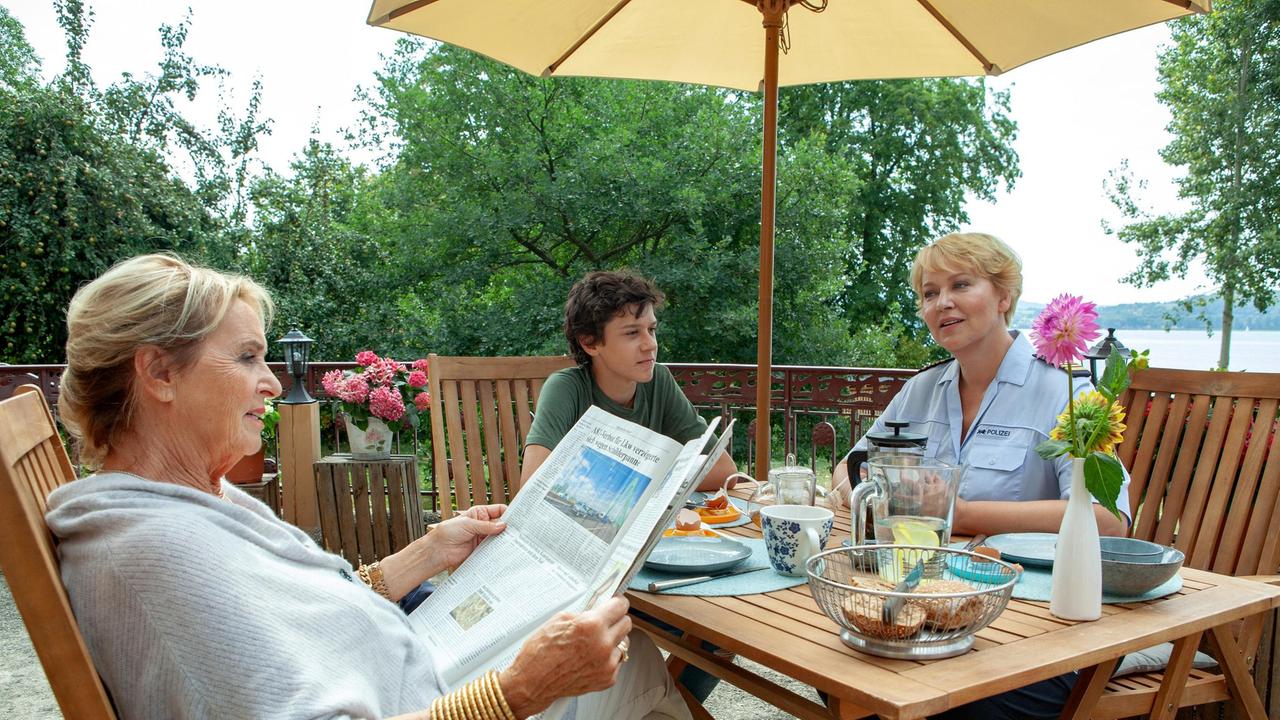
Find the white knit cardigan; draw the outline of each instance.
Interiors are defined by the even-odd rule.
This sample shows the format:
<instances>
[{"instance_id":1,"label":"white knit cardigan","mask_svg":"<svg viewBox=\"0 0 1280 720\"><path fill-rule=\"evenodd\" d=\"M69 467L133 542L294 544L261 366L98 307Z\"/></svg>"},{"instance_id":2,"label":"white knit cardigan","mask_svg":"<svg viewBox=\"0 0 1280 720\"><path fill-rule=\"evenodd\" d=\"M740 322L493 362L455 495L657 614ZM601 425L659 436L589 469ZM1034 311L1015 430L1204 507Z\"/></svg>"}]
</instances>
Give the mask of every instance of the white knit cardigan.
<instances>
[{"instance_id":1,"label":"white knit cardigan","mask_svg":"<svg viewBox=\"0 0 1280 720\"><path fill-rule=\"evenodd\" d=\"M351 567L343 558L323 552L304 532L274 517L264 504L224 483L229 502L192 489L110 472L72 482L50 494L47 522L59 539L62 576L90 652L123 718L375 718L424 708L446 690L426 651L399 608L351 578Z\"/></svg>"}]
</instances>

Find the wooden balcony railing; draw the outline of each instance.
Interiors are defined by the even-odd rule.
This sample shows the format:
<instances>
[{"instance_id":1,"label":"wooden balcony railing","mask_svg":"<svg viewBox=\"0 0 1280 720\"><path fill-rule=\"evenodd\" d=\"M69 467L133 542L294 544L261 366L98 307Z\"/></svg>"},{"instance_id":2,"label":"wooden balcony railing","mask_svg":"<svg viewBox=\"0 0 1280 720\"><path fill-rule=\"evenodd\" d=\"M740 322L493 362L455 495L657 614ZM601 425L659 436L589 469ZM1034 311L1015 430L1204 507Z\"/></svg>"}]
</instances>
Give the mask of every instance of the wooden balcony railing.
<instances>
[{"instance_id":1,"label":"wooden balcony railing","mask_svg":"<svg viewBox=\"0 0 1280 720\"><path fill-rule=\"evenodd\" d=\"M909 377L915 374L915 370L805 366L775 366L771 372L772 418L778 433L773 441L775 456L794 452L803 464L813 464L821 451L822 457L842 453L856 441ZM735 433L735 457L741 459L751 455L749 446L754 438L756 369L754 365L674 363L668 365L685 393L701 412L718 414L726 421L732 417L740 423ZM15 386L31 382L41 387L51 407L56 410L60 378L66 365L0 365L0 398L8 397ZM304 381L312 394L324 400L319 380L326 371L355 367L352 362L312 362ZM396 452L412 452L429 442L429 429L425 422L413 438L399 438ZM284 372L283 363L270 363L287 393L293 379ZM324 437L336 448L342 439L336 427L328 426Z\"/></svg>"},{"instance_id":2,"label":"wooden balcony railing","mask_svg":"<svg viewBox=\"0 0 1280 720\"><path fill-rule=\"evenodd\" d=\"M802 464L813 464L821 447L828 447L831 453L842 454L862 435L907 380L915 374L915 370L810 366L773 366L771 374L771 421L781 430L782 454L794 453ZM735 458L755 457L739 443L751 444L754 438L757 367L752 365L672 363L667 365L696 408L718 412L726 422L731 416L741 423L735 433ZM776 450L778 437L773 442Z\"/></svg>"}]
</instances>

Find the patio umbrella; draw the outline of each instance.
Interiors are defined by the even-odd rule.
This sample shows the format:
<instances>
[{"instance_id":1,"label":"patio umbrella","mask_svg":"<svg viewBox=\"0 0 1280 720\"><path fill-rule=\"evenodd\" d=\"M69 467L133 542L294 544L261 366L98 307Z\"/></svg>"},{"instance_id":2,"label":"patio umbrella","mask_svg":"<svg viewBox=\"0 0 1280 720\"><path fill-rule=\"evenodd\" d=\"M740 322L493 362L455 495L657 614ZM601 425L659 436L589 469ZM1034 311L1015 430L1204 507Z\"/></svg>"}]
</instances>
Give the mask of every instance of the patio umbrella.
<instances>
[{"instance_id":1,"label":"patio umbrella","mask_svg":"<svg viewBox=\"0 0 1280 720\"><path fill-rule=\"evenodd\" d=\"M766 473L769 465L774 206L776 167L777 95L779 86L847 80L995 75L1036 59L1119 32L1210 9L1208 0L830 0L629 0L374 0L367 22L465 47L537 76L587 76L689 82L764 93L764 121L759 296L756 473Z\"/></svg>"}]
</instances>

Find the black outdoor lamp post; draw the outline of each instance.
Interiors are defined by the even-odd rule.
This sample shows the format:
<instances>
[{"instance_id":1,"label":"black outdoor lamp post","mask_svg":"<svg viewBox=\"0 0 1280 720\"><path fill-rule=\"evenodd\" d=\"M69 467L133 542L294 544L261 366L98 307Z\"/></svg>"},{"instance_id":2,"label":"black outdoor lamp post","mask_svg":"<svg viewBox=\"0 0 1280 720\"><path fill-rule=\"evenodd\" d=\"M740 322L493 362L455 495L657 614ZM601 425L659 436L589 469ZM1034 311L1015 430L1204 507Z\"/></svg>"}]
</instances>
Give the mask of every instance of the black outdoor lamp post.
<instances>
[{"instance_id":1,"label":"black outdoor lamp post","mask_svg":"<svg viewBox=\"0 0 1280 720\"><path fill-rule=\"evenodd\" d=\"M1131 357L1132 352L1115 337L1115 328L1108 328L1107 336L1089 349L1085 356L1089 361L1091 379L1094 385L1098 384L1097 365L1100 361L1105 365L1106 360L1113 352L1118 353L1121 359L1126 361Z\"/></svg>"},{"instance_id":2,"label":"black outdoor lamp post","mask_svg":"<svg viewBox=\"0 0 1280 720\"><path fill-rule=\"evenodd\" d=\"M282 338L277 341L284 346L284 351L286 370L293 378L293 384L287 396L278 402L284 404L306 404L316 402L307 392L303 379L306 373L309 360L310 347L314 341L294 328Z\"/></svg>"}]
</instances>

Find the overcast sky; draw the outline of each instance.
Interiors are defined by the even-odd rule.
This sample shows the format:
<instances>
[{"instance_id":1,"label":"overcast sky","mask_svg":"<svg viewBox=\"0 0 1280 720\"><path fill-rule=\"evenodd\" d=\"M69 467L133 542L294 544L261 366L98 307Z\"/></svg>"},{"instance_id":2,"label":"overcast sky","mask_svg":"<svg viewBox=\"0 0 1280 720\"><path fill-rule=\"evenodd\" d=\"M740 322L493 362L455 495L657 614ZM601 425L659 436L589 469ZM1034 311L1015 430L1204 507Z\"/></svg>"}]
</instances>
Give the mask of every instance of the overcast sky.
<instances>
[{"instance_id":1,"label":"overcast sky","mask_svg":"<svg viewBox=\"0 0 1280 720\"><path fill-rule=\"evenodd\" d=\"M1011 192L1001 194L994 203L969 203L970 229L996 233L1022 255L1025 268L1025 300L1041 302L1068 290L1101 304L1168 300L1206 289L1203 275L1142 290L1119 282L1137 263L1132 250L1102 230L1103 219L1119 219L1104 194L1103 181L1126 157L1138 177L1148 179L1147 204L1163 211L1179 208L1172 181L1176 171L1162 163L1157 152L1167 141L1168 111L1155 101L1157 49L1169 39L1164 26L1156 26L1106 39L1032 63L991 80L993 87L1011 90L1012 115L1020 127L1016 146L1023 174ZM180 21L187 6L193 9L194 20L186 48L199 62L218 65L230 71L231 108L242 107L255 75L263 79L263 114L274 121L272 136L262 139L261 159L281 172L315 128L320 137L342 145L340 130L356 120L355 87L370 80L399 35L364 25L369 3L332 0L194 0L144 3L133 0L87 0L96 17L84 55L100 84L110 83L123 72L151 73L162 55L157 26ZM41 56L46 76L62 71L66 46L48 0L0 0L25 27L29 41ZM188 116L211 127L216 111L216 93L210 91Z\"/></svg>"}]
</instances>

